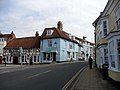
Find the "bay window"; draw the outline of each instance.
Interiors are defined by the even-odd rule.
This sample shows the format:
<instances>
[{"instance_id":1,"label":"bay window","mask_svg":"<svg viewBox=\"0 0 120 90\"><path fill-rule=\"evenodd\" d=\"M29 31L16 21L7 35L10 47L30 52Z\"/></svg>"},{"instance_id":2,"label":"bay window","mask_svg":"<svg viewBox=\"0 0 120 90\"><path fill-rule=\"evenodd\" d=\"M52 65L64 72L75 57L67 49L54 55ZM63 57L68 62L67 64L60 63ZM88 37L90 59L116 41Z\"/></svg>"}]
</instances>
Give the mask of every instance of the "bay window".
<instances>
[{"instance_id":1,"label":"bay window","mask_svg":"<svg viewBox=\"0 0 120 90\"><path fill-rule=\"evenodd\" d=\"M115 64L114 51L114 41L111 41L109 44L109 53L110 57L109 55L110 59L111 67L115 68Z\"/></svg>"},{"instance_id":2,"label":"bay window","mask_svg":"<svg viewBox=\"0 0 120 90\"><path fill-rule=\"evenodd\" d=\"M120 70L120 39L118 39L117 42L117 50L118 52L117 51L118 61L118 70Z\"/></svg>"}]
</instances>

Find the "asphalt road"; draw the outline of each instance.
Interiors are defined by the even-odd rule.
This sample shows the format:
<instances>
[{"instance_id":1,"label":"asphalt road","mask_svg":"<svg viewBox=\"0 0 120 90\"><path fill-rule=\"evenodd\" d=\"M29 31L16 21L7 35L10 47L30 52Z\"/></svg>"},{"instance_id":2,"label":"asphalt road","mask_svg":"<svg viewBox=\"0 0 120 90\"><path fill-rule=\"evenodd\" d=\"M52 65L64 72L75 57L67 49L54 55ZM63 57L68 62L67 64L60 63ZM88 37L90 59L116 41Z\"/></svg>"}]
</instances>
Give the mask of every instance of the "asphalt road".
<instances>
[{"instance_id":1,"label":"asphalt road","mask_svg":"<svg viewBox=\"0 0 120 90\"><path fill-rule=\"evenodd\" d=\"M70 63L58 64L54 64L41 67L31 68L23 70L19 70L17 71L11 72L0 74L0 90L61 90L72 77L81 69L88 64L84 62L77 62L75 63Z\"/></svg>"}]
</instances>

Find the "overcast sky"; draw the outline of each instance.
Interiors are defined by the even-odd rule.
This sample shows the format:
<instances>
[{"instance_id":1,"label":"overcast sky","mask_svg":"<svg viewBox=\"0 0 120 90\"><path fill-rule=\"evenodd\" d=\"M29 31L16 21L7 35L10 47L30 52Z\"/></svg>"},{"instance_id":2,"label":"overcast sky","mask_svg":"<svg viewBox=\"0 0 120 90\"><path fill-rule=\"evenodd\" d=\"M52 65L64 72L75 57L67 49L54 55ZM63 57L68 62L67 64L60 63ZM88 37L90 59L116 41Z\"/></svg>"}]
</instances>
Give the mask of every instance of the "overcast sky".
<instances>
[{"instance_id":1,"label":"overcast sky","mask_svg":"<svg viewBox=\"0 0 120 90\"><path fill-rule=\"evenodd\" d=\"M63 30L67 32L77 36L81 38L84 36L87 36L87 40L93 42L94 40L94 27L92 26L92 22L99 16L100 12L102 12L108 0L0 0L0 29L1 33L11 33L12 30L16 35L18 37L23 37L34 36L36 31L39 31L40 35L41 35L45 27L56 27L56 25L58 21L62 21L63 23Z\"/></svg>"}]
</instances>

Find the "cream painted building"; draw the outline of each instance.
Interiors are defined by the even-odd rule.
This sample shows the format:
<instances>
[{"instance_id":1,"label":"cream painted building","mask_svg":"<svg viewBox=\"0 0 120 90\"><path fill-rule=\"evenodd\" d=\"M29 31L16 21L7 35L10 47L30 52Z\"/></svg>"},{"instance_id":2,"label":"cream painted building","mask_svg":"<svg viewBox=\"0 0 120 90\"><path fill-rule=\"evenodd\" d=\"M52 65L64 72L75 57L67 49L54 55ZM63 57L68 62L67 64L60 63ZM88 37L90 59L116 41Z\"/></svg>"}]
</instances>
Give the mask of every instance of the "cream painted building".
<instances>
[{"instance_id":1,"label":"cream painted building","mask_svg":"<svg viewBox=\"0 0 120 90\"><path fill-rule=\"evenodd\" d=\"M95 43L96 47L96 61L97 67L101 67L103 64L108 63L109 67L108 74L109 72L109 80L113 82L116 87L119 87L120 83L120 0L108 0L108 2L106 6L103 11L103 13L102 11L100 15L93 23L94 28L95 26L95 39L96 45Z\"/></svg>"}]
</instances>

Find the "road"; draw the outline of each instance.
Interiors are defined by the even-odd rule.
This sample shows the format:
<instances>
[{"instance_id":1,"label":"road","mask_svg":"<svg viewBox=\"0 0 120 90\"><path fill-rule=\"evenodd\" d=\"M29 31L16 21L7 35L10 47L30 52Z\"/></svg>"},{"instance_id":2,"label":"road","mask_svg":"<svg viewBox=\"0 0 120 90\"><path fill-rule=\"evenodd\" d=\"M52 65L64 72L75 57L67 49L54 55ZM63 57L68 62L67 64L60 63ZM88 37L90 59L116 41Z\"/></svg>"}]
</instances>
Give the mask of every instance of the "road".
<instances>
[{"instance_id":1,"label":"road","mask_svg":"<svg viewBox=\"0 0 120 90\"><path fill-rule=\"evenodd\" d=\"M0 90L61 90L72 77L81 69L88 64L85 62L75 62L77 63L72 63L56 64L48 65L44 66L44 64L42 67L30 68L22 70L0 74Z\"/></svg>"}]
</instances>

